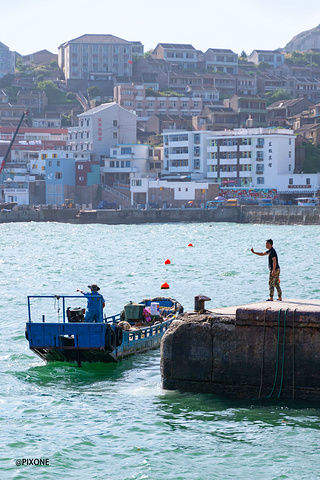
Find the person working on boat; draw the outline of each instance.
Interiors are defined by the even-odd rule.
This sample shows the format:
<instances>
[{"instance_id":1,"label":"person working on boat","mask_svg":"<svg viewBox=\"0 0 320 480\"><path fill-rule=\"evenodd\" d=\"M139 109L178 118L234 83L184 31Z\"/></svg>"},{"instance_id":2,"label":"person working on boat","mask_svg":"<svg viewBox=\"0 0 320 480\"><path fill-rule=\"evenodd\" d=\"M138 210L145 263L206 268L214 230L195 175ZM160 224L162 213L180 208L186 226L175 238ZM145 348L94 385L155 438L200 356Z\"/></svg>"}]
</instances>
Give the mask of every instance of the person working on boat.
<instances>
[{"instance_id":1,"label":"person working on boat","mask_svg":"<svg viewBox=\"0 0 320 480\"><path fill-rule=\"evenodd\" d=\"M270 295L268 301L273 301L274 291L275 286L278 294L278 300L282 302L282 292L280 286L280 278L279 280L280 272L280 266L279 266L277 253L273 247L273 240L271 239L266 240L266 245L267 251L259 253L260 252L255 252L253 248L251 248L251 252L257 255L261 256L268 255L269 271L270 269L269 280L269 289Z\"/></svg>"},{"instance_id":2,"label":"person working on boat","mask_svg":"<svg viewBox=\"0 0 320 480\"><path fill-rule=\"evenodd\" d=\"M80 289L76 289L87 298L87 305L85 317L85 322L94 322L99 323L103 322L103 309L105 306L105 300L103 296L97 292L101 289L96 284L88 285L90 292L85 293Z\"/></svg>"}]
</instances>

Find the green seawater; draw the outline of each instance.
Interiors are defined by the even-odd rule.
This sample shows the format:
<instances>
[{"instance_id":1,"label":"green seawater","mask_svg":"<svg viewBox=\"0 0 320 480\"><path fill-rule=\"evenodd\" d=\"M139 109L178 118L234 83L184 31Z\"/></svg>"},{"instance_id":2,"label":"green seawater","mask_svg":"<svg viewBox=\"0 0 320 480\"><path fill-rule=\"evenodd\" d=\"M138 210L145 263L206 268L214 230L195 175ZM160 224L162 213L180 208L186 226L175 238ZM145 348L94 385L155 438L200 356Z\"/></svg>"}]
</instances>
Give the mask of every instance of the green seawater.
<instances>
[{"instance_id":1,"label":"green seawater","mask_svg":"<svg viewBox=\"0 0 320 480\"><path fill-rule=\"evenodd\" d=\"M120 226L41 223L0 224L0 479L94 479L129 480L286 479L320 479L320 405L279 400L246 402L220 398L216 396L162 390L159 370L160 354L158 350L136 356L117 365L85 365L81 368L70 364L45 364L29 350L24 331L27 314L27 295L76 294L76 288L84 289L92 282L98 283L106 300L107 314L119 313L125 303L168 293L182 303L187 311L193 309L194 296L200 294L212 297L208 307L228 306L264 300L268 297L268 279L267 258L252 255L249 248L264 252L266 239L272 237L278 254L281 270L281 283L284 298L320 299L320 226L278 226L222 224L168 224ZM34 314L40 320L43 312L47 318L61 319L61 306L51 300L44 303L45 313L35 301ZM47 459L50 465L15 465L19 459ZM171 286L168 292L159 289L165 280ZM171 260L171 265L163 265L166 258Z\"/></svg>"}]
</instances>

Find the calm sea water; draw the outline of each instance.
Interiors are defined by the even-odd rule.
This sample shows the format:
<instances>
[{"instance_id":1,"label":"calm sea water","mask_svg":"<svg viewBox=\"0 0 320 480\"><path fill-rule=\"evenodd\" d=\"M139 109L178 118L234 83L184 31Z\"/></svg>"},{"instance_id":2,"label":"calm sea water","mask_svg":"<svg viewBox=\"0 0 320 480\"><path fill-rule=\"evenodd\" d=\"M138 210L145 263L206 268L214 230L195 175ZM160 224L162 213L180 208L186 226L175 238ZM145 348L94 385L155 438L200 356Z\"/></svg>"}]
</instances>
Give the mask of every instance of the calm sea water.
<instances>
[{"instance_id":1,"label":"calm sea water","mask_svg":"<svg viewBox=\"0 0 320 480\"><path fill-rule=\"evenodd\" d=\"M320 298L319 268L320 226L277 226L221 224L172 224L119 226L24 223L0 225L0 329L0 479L63 479L76 478L124 480L288 479L320 479L320 406L276 401L265 403L255 401L239 402L214 396L166 391L161 388L159 367L160 351L139 355L118 365L89 365L79 368L70 364L45 364L29 350L24 334L27 311L26 296L36 294L76 294L76 288L85 289L89 283L98 282L107 301L106 309L109 314L116 313L130 300L136 301L164 294L160 287L165 280L170 284L169 294L181 302L187 311L193 308L193 297L200 293L212 298L209 307L236 305L266 299L268 295L268 274L266 257L258 257L250 253L251 245L258 251L265 251L265 239L272 237L279 257L284 298ZM41 459L48 460L49 466L16 466L16 459ZM53 301L48 307L57 316ZM171 259L172 265L163 265L166 258Z\"/></svg>"}]
</instances>

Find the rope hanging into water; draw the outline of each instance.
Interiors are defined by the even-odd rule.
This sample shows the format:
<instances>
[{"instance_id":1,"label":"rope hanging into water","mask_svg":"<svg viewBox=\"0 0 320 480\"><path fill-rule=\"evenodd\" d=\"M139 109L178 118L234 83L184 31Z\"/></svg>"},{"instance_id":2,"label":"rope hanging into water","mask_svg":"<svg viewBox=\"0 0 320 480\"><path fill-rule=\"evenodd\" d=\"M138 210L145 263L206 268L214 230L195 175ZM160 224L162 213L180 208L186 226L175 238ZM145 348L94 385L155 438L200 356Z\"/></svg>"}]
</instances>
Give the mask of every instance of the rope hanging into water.
<instances>
[{"instance_id":1,"label":"rope hanging into water","mask_svg":"<svg viewBox=\"0 0 320 480\"><path fill-rule=\"evenodd\" d=\"M270 393L266 398L270 398L272 395L274 391L277 379L278 373L279 352L279 348L280 330L280 323L281 313L282 309L280 309L278 313L278 336L277 340L276 359L276 367L274 381L272 389Z\"/></svg>"},{"instance_id":2,"label":"rope hanging into water","mask_svg":"<svg viewBox=\"0 0 320 480\"><path fill-rule=\"evenodd\" d=\"M265 309L264 316L264 327L263 336L262 355L261 372L260 381L260 385L258 398L261 398L261 395L263 383L264 364L265 346L265 342L266 324L266 318L267 310L271 308L272 307L269 307Z\"/></svg>"},{"instance_id":3,"label":"rope hanging into water","mask_svg":"<svg viewBox=\"0 0 320 480\"><path fill-rule=\"evenodd\" d=\"M279 390L278 397L279 399L281 394L283 383L284 372L285 354L285 341L286 323L286 319L289 308L287 308L285 312L284 318L283 335L283 340L282 363L280 387Z\"/></svg>"},{"instance_id":4,"label":"rope hanging into water","mask_svg":"<svg viewBox=\"0 0 320 480\"><path fill-rule=\"evenodd\" d=\"M292 362L292 372L293 376L292 381L292 397L294 400L295 396L295 313L297 309L297 307L293 312L293 321L292 326L293 332L292 337L293 337L292 341L293 343Z\"/></svg>"}]
</instances>

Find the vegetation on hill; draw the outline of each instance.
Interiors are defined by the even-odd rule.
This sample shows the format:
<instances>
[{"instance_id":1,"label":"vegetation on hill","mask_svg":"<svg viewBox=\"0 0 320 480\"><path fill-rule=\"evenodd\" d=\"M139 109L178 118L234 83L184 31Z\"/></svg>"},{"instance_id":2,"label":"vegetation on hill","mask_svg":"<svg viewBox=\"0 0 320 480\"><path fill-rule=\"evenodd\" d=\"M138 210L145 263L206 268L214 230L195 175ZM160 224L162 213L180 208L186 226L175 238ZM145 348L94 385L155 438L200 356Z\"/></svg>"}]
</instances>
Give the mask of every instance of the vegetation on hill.
<instances>
[{"instance_id":1,"label":"vegetation on hill","mask_svg":"<svg viewBox=\"0 0 320 480\"><path fill-rule=\"evenodd\" d=\"M303 173L316 173L320 172L320 145L316 146L310 143L309 143L305 145L305 160L303 164Z\"/></svg>"},{"instance_id":2,"label":"vegetation on hill","mask_svg":"<svg viewBox=\"0 0 320 480\"><path fill-rule=\"evenodd\" d=\"M268 105L281 100L286 100L291 99L293 98L289 91L285 90L287 89L280 88L272 92L267 92L265 95L268 101L267 100Z\"/></svg>"},{"instance_id":3,"label":"vegetation on hill","mask_svg":"<svg viewBox=\"0 0 320 480\"><path fill-rule=\"evenodd\" d=\"M320 53L311 52L309 53L305 53L307 52L302 53L297 51L293 51L292 53L286 54L285 59L285 63L289 65L300 65L309 66L320 67Z\"/></svg>"}]
</instances>

